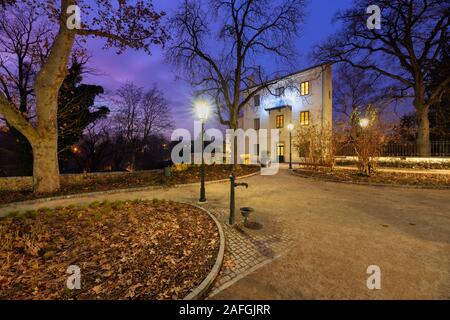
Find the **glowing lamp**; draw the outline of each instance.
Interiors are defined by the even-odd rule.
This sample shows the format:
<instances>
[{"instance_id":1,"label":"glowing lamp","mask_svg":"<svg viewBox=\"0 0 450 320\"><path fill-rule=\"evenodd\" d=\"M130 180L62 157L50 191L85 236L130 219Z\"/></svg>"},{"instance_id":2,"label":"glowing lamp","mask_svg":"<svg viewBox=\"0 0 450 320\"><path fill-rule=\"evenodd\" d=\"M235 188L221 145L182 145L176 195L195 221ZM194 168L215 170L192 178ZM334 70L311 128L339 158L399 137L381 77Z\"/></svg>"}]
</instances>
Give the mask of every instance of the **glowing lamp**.
<instances>
[{"instance_id":1,"label":"glowing lamp","mask_svg":"<svg viewBox=\"0 0 450 320\"><path fill-rule=\"evenodd\" d=\"M363 127L363 129L368 127L370 123L369 119L365 118L361 118L363 119L360 119L359 124L362 129Z\"/></svg>"},{"instance_id":2,"label":"glowing lamp","mask_svg":"<svg viewBox=\"0 0 450 320\"><path fill-rule=\"evenodd\" d=\"M201 121L205 121L207 119L209 112L209 103L205 100L197 100L199 101L195 101L194 105L198 117Z\"/></svg>"}]
</instances>

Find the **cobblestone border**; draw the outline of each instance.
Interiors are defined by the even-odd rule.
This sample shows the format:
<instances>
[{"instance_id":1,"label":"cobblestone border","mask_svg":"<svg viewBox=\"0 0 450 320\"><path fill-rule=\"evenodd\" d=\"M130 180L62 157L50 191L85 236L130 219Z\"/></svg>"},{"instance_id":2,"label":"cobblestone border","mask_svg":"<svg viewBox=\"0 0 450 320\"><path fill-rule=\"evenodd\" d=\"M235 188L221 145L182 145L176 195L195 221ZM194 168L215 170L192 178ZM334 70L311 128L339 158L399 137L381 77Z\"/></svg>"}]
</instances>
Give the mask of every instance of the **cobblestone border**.
<instances>
[{"instance_id":1,"label":"cobblestone border","mask_svg":"<svg viewBox=\"0 0 450 320\"><path fill-rule=\"evenodd\" d=\"M416 189L420 189L441 190L450 190L450 186L437 186L415 185L411 185L393 184L381 183L359 182L355 182L343 181L331 179L324 178L322 177L310 176L306 174L302 174L297 172L296 173L294 168L293 170L289 170L290 174L296 176L308 179L311 179L319 181L331 182L338 183L354 185L372 186L379 187L392 187L397 188Z\"/></svg>"},{"instance_id":2,"label":"cobblestone border","mask_svg":"<svg viewBox=\"0 0 450 320\"><path fill-rule=\"evenodd\" d=\"M196 183L181 184L177 184L172 186L152 186L132 188L118 189L102 191L85 193L78 193L66 195L36 199L18 202L13 202L0 205L0 209L6 208L10 206L30 205L37 204L50 201L59 200L79 198L84 198L92 196L96 196L110 194L133 192L147 191L158 190L169 188L180 188L190 186L196 186L201 184L196 182ZM236 178L236 180L243 179L254 176L260 174L260 170L256 172L242 176ZM221 180L206 181L205 183L206 185L226 182L230 179L219 179Z\"/></svg>"},{"instance_id":3,"label":"cobblestone border","mask_svg":"<svg viewBox=\"0 0 450 320\"><path fill-rule=\"evenodd\" d=\"M189 205L202 210L214 221L218 229L220 241L219 250L216 260L215 264L210 272L197 288L193 289L183 300L196 300L200 299L205 295L212 285L219 274L220 270L221 270L224 257L225 249L225 237L224 232L220 223L214 215L204 208L194 205L186 203L183 204Z\"/></svg>"},{"instance_id":4,"label":"cobblestone border","mask_svg":"<svg viewBox=\"0 0 450 320\"><path fill-rule=\"evenodd\" d=\"M221 292L258 269L271 262L287 252L295 239L289 233L281 232L265 231L264 227L257 231L245 228L242 221L237 221L236 226L230 226L227 222L229 211L226 209L221 209L208 206L208 210L217 217L222 224L226 240L226 245L223 265L218 276L207 294L206 299L210 299Z\"/></svg>"},{"instance_id":5,"label":"cobblestone border","mask_svg":"<svg viewBox=\"0 0 450 320\"><path fill-rule=\"evenodd\" d=\"M277 259L281 256L281 254L269 259L267 259L252 267L248 270L239 274L238 275L214 290L207 298L210 299L212 298L221 292L232 286L234 284L247 276L261 268Z\"/></svg>"}]
</instances>

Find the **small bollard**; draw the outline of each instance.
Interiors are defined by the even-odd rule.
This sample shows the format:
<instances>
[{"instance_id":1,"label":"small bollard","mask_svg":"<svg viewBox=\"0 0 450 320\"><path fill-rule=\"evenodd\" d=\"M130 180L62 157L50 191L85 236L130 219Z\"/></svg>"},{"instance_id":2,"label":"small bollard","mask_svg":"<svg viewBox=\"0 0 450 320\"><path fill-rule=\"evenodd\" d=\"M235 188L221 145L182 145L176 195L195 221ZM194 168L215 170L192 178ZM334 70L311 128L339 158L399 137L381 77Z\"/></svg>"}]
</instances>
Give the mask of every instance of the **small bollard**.
<instances>
[{"instance_id":1,"label":"small bollard","mask_svg":"<svg viewBox=\"0 0 450 320\"><path fill-rule=\"evenodd\" d=\"M244 182L242 183L236 183L234 173L232 173L229 178L230 178L230 212L229 223L230 225L234 225L235 221L235 188L238 186L243 186L247 188L248 188L248 184Z\"/></svg>"},{"instance_id":2,"label":"small bollard","mask_svg":"<svg viewBox=\"0 0 450 320\"><path fill-rule=\"evenodd\" d=\"M171 177L171 167L164 167L164 173L165 177Z\"/></svg>"}]
</instances>

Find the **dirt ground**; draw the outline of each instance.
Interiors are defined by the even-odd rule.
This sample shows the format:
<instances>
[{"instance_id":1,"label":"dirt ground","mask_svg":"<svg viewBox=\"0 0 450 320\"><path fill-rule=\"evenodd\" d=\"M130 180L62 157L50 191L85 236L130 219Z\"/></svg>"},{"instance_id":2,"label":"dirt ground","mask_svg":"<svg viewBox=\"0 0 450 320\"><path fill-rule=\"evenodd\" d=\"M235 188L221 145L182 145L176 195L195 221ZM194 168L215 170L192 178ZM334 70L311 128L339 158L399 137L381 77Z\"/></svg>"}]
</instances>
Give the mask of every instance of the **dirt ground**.
<instances>
[{"instance_id":1,"label":"dirt ground","mask_svg":"<svg viewBox=\"0 0 450 320\"><path fill-rule=\"evenodd\" d=\"M450 191L415 190L398 188L394 190L387 187L373 187L337 184L330 182L309 181L302 179L293 182L293 176L284 176L283 196L283 200L270 212L283 220L296 239L294 244L287 254L258 270L217 295L213 299L450 299ZM381 268L381 290L368 290L366 283L368 276L367 267L375 264ZM262 207L275 198L269 194L275 191L272 184L261 196L257 207Z\"/></svg>"}]
</instances>

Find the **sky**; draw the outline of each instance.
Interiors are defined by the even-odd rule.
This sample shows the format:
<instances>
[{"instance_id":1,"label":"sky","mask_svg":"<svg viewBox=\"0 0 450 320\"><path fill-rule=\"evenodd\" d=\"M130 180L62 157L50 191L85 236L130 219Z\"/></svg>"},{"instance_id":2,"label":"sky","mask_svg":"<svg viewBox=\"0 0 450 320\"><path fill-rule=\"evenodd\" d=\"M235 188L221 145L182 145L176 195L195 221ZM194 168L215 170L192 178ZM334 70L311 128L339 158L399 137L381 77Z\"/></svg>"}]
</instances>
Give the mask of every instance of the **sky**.
<instances>
[{"instance_id":1,"label":"sky","mask_svg":"<svg viewBox=\"0 0 450 320\"><path fill-rule=\"evenodd\" d=\"M148 88L155 82L163 92L168 100L176 128L184 128L191 130L195 119L192 106L192 89L189 84L181 79L177 79L175 68L164 61L164 50L154 46L151 56L143 52L129 50L118 56L114 50L102 50L102 40L89 40L86 46L91 56L89 67L95 70L94 74L90 74L85 77L84 82L103 85L106 95L113 94L123 83L130 81L141 87ZM348 8L353 0L310 0L305 9L307 14L301 31L301 35L295 42L297 53L297 70L305 68L314 64L310 58L311 51L315 45L320 43L328 36L334 33L337 26L332 23L332 18L338 10ZM172 15L182 0L153 0L155 10L165 11L168 16ZM266 67L272 72L277 72L280 67L267 60ZM214 126L218 124L213 119L209 126Z\"/></svg>"}]
</instances>

